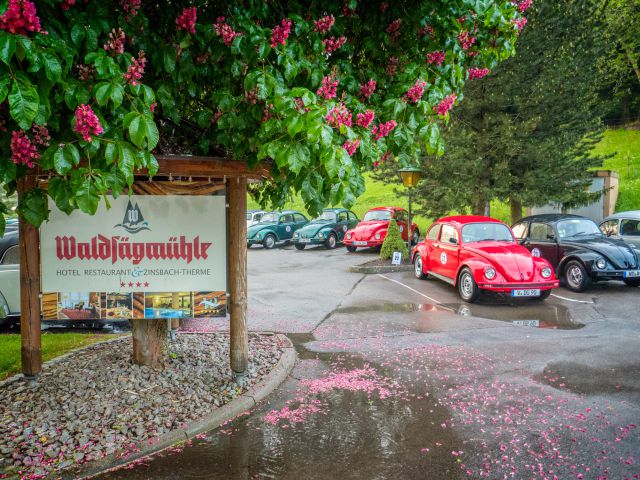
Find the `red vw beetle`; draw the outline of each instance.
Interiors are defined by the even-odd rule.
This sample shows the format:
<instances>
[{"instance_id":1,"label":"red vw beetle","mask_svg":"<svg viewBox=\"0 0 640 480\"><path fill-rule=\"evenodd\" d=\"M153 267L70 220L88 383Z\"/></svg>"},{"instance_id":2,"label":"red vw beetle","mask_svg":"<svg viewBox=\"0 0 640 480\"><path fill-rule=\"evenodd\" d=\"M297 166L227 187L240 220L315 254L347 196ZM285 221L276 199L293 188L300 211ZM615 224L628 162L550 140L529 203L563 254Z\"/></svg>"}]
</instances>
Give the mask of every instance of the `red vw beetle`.
<instances>
[{"instance_id":1,"label":"red vw beetle","mask_svg":"<svg viewBox=\"0 0 640 480\"><path fill-rule=\"evenodd\" d=\"M395 219L399 227L403 239L407 242L407 211L399 207L377 207L368 211L364 216L363 220L354 228L346 232L344 239L344 243L348 251L352 252L356 251L357 247L376 247L381 246L386 236L389 220ZM419 231L416 224L412 222L412 244L416 244L419 240Z\"/></svg>"},{"instance_id":2,"label":"red vw beetle","mask_svg":"<svg viewBox=\"0 0 640 480\"><path fill-rule=\"evenodd\" d=\"M552 289L558 287L559 283L550 264L540 257L533 257L529 251L515 241L511 230L506 224L490 217L468 215L441 218L430 227L424 241L413 248L411 257L417 278L422 279L431 276L445 281L457 287L460 295L464 301L472 303L478 299L482 290L509 294L513 297L546 299L550 294Z\"/></svg>"}]
</instances>

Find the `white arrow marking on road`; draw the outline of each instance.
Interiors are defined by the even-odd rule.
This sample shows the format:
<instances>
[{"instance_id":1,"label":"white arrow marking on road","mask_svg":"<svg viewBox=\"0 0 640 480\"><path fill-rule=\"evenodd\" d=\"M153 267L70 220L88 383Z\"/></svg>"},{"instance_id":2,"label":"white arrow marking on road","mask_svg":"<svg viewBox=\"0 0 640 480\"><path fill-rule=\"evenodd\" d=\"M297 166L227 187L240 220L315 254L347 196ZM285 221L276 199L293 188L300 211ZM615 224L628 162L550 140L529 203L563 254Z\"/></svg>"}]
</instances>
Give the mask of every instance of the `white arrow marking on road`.
<instances>
[{"instance_id":1,"label":"white arrow marking on road","mask_svg":"<svg viewBox=\"0 0 640 480\"><path fill-rule=\"evenodd\" d=\"M441 302L430 297L426 295L403 283L388 277L382 274L376 274L379 276L385 279L398 284L420 295L437 304L441 304Z\"/></svg>"},{"instance_id":2,"label":"white arrow marking on road","mask_svg":"<svg viewBox=\"0 0 640 480\"><path fill-rule=\"evenodd\" d=\"M551 294L551 296L564 300L580 303L588 304L592 304L595 302L590 301L586 301L569 298L554 294Z\"/></svg>"}]
</instances>

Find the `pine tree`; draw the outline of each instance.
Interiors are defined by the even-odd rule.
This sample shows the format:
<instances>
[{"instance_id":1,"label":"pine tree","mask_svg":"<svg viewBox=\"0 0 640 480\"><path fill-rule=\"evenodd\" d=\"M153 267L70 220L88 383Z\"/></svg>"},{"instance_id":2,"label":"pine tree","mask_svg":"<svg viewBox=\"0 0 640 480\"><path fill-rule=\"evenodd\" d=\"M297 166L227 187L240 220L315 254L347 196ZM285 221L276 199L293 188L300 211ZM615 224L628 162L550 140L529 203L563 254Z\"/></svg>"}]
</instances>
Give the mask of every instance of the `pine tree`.
<instances>
[{"instance_id":1,"label":"pine tree","mask_svg":"<svg viewBox=\"0 0 640 480\"><path fill-rule=\"evenodd\" d=\"M401 252L403 260L408 257L408 250L406 244L403 240L400 233L396 220L390 220L389 223L386 236L380 251L380 257L383 259L390 259L395 251Z\"/></svg>"}]
</instances>

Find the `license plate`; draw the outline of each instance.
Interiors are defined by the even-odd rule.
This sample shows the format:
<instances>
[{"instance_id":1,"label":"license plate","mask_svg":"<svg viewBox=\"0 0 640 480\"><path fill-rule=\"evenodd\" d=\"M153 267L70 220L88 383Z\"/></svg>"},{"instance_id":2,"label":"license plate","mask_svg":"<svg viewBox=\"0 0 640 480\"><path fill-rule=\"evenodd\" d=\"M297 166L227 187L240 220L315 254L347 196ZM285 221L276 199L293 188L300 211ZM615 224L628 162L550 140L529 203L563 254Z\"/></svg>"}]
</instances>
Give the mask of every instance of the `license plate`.
<instances>
[{"instance_id":1,"label":"license plate","mask_svg":"<svg viewBox=\"0 0 640 480\"><path fill-rule=\"evenodd\" d=\"M530 327L539 328L539 320L516 320L512 321L513 326L517 326Z\"/></svg>"},{"instance_id":2,"label":"license plate","mask_svg":"<svg viewBox=\"0 0 640 480\"><path fill-rule=\"evenodd\" d=\"M636 278L640 277L640 270L627 270L629 271L624 271L623 277L626 278Z\"/></svg>"},{"instance_id":3,"label":"license plate","mask_svg":"<svg viewBox=\"0 0 640 480\"><path fill-rule=\"evenodd\" d=\"M367 244L367 242L365 241L352 241L353 245L360 246L366 246Z\"/></svg>"},{"instance_id":4,"label":"license plate","mask_svg":"<svg viewBox=\"0 0 640 480\"><path fill-rule=\"evenodd\" d=\"M535 297L540 296L540 289L525 289L521 290L512 290L512 297Z\"/></svg>"},{"instance_id":5,"label":"license plate","mask_svg":"<svg viewBox=\"0 0 640 480\"><path fill-rule=\"evenodd\" d=\"M311 239L307 238L300 238L299 241L301 243L310 243Z\"/></svg>"}]
</instances>

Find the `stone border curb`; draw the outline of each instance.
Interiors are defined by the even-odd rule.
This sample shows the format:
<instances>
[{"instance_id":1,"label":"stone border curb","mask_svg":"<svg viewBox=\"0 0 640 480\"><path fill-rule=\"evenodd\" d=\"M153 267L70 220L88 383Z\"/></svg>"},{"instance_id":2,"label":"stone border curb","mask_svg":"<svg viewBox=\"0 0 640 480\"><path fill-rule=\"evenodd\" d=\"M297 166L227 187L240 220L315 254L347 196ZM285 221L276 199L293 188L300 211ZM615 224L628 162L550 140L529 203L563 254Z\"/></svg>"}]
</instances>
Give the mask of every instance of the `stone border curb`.
<instances>
[{"instance_id":1,"label":"stone border curb","mask_svg":"<svg viewBox=\"0 0 640 480\"><path fill-rule=\"evenodd\" d=\"M392 273L396 272L413 271L414 267L411 265L387 265L369 266L365 263L366 264L354 265L349 267L347 271L355 273L372 274Z\"/></svg>"},{"instance_id":2,"label":"stone border curb","mask_svg":"<svg viewBox=\"0 0 640 480\"><path fill-rule=\"evenodd\" d=\"M284 334L275 334L284 343L283 352L278 362L271 372L266 375L261 382L251 387L243 394L204 417L193 422L183 429L177 429L157 437L150 446L147 441L138 444L139 451L130 455L126 459L118 458L116 453L95 461L87 464L76 471L61 472L61 479L87 479L104 472L122 466L190 439L197 435L216 428L246 411L254 407L284 381L293 369L297 357L295 349L291 341Z\"/></svg>"}]
</instances>

